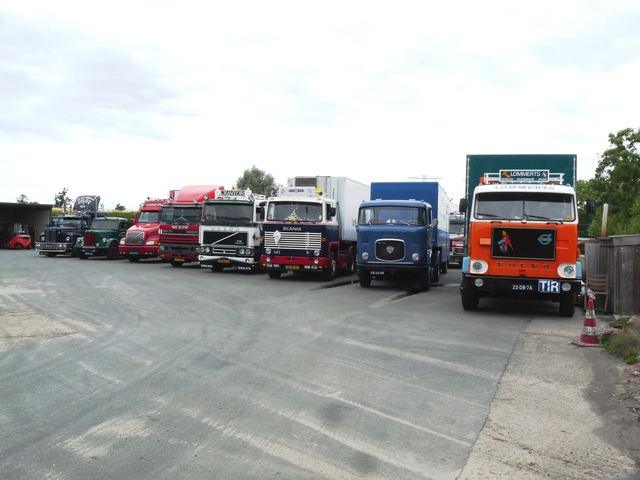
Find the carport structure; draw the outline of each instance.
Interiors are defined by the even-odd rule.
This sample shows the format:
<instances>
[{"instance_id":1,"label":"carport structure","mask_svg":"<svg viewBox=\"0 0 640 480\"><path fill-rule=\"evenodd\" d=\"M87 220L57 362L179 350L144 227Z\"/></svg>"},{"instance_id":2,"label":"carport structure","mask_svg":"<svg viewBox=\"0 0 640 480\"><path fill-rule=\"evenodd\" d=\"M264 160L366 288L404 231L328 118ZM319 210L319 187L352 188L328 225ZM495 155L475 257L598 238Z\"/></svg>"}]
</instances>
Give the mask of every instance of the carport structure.
<instances>
[{"instance_id":1,"label":"carport structure","mask_svg":"<svg viewBox=\"0 0 640 480\"><path fill-rule=\"evenodd\" d=\"M6 222L20 222L28 225L30 234L32 238L32 246L37 238L37 237L52 220L52 212L53 204L28 204L4 202L0 202L0 229Z\"/></svg>"}]
</instances>

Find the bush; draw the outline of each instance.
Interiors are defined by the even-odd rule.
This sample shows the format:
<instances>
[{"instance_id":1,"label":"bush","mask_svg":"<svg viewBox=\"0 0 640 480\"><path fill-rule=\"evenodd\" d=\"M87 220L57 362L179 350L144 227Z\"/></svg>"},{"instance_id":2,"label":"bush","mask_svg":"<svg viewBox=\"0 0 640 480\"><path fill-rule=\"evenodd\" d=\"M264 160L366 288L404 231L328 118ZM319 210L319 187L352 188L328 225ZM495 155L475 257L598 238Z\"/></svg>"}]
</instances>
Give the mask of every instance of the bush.
<instances>
[{"instance_id":1,"label":"bush","mask_svg":"<svg viewBox=\"0 0 640 480\"><path fill-rule=\"evenodd\" d=\"M603 346L612 353L622 358L627 363L631 364L635 363L640 355L640 326L637 322L626 320L620 324L624 325L618 331L602 342Z\"/></svg>"}]
</instances>

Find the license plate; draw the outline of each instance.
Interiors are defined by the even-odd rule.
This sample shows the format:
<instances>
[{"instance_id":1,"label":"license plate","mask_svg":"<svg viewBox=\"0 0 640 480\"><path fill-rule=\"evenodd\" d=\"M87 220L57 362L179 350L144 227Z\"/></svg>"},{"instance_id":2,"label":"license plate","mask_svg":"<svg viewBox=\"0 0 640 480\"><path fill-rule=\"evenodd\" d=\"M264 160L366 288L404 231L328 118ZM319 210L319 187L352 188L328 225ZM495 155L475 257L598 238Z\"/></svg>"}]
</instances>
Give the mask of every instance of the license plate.
<instances>
[{"instance_id":1,"label":"license plate","mask_svg":"<svg viewBox=\"0 0 640 480\"><path fill-rule=\"evenodd\" d=\"M230 260L228 259L221 259L220 258L219 263L229 264L230 262Z\"/></svg>"},{"instance_id":2,"label":"license plate","mask_svg":"<svg viewBox=\"0 0 640 480\"><path fill-rule=\"evenodd\" d=\"M512 284L512 291L533 291L533 285L529 284Z\"/></svg>"},{"instance_id":3,"label":"license plate","mask_svg":"<svg viewBox=\"0 0 640 480\"><path fill-rule=\"evenodd\" d=\"M538 280L538 291L544 293L560 293L560 282L556 280Z\"/></svg>"},{"instance_id":4,"label":"license plate","mask_svg":"<svg viewBox=\"0 0 640 480\"><path fill-rule=\"evenodd\" d=\"M286 269L296 270L300 268L300 266L298 265L286 265Z\"/></svg>"},{"instance_id":5,"label":"license plate","mask_svg":"<svg viewBox=\"0 0 640 480\"><path fill-rule=\"evenodd\" d=\"M186 260L183 258L174 258L173 260L177 262L183 262Z\"/></svg>"},{"instance_id":6,"label":"license plate","mask_svg":"<svg viewBox=\"0 0 640 480\"><path fill-rule=\"evenodd\" d=\"M385 272L383 271L372 271L369 273L373 276L383 276Z\"/></svg>"},{"instance_id":7,"label":"license plate","mask_svg":"<svg viewBox=\"0 0 640 480\"><path fill-rule=\"evenodd\" d=\"M129 254L132 255L136 255L140 252L134 251L130 251Z\"/></svg>"}]
</instances>

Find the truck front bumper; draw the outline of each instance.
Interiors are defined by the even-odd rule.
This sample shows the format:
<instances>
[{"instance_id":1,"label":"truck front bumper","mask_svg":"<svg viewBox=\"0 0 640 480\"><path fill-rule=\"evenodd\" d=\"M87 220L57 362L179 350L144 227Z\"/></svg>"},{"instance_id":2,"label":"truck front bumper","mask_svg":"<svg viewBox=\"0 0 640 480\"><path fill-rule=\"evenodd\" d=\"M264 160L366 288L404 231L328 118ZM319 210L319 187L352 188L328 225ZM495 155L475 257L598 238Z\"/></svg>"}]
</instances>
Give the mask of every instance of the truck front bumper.
<instances>
[{"instance_id":1,"label":"truck front bumper","mask_svg":"<svg viewBox=\"0 0 640 480\"><path fill-rule=\"evenodd\" d=\"M68 243L50 243L36 242L35 247L36 251L43 253L71 253L74 244Z\"/></svg>"},{"instance_id":2,"label":"truck front bumper","mask_svg":"<svg viewBox=\"0 0 640 480\"><path fill-rule=\"evenodd\" d=\"M261 255L261 264L270 271L314 271L319 272L323 271L327 264L327 259L323 257L297 256L271 255Z\"/></svg>"},{"instance_id":3,"label":"truck front bumper","mask_svg":"<svg viewBox=\"0 0 640 480\"><path fill-rule=\"evenodd\" d=\"M151 258L158 257L158 246L135 246L119 245L119 254L125 256L137 256L141 258Z\"/></svg>"},{"instance_id":4,"label":"truck front bumper","mask_svg":"<svg viewBox=\"0 0 640 480\"><path fill-rule=\"evenodd\" d=\"M541 278L507 277L496 277L492 276L463 274L460 286L460 291L471 290L476 291L480 296L513 297L537 299L552 299L562 293L579 293L581 290L581 279L565 279L557 278L553 279Z\"/></svg>"}]
</instances>

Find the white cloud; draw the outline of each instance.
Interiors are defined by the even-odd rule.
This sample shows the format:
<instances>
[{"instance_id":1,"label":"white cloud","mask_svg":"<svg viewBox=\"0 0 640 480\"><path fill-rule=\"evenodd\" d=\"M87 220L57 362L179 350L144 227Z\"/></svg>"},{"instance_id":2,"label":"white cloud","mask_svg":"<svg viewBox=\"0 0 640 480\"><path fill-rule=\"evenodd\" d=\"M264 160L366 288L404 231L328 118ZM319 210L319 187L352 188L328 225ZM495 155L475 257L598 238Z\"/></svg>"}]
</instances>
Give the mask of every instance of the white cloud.
<instances>
[{"instance_id":1,"label":"white cloud","mask_svg":"<svg viewBox=\"0 0 640 480\"><path fill-rule=\"evenodd\" d=\"M66 187L71 195L100 194L108 208L118 203L134 209L146 196L160 196L187 183L232 183L253 164L282 181L294 175L345 175L366 183L425 176L438 178L456 202L463 194L465 154L474 153L577 153L580 178L591 178L610 132L639 127L635 91L640 72L640 7L634 2L542 1L535 4L461 2L442 4L421 1L379 2L203 2L114 1L97 7L93 2L61 0L56 2L0 0L0 101L5 106L0 113L0 201L12 201L23 193L32 201L51 203L55 194Z\"/></svg>"}]
</instances>

